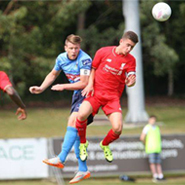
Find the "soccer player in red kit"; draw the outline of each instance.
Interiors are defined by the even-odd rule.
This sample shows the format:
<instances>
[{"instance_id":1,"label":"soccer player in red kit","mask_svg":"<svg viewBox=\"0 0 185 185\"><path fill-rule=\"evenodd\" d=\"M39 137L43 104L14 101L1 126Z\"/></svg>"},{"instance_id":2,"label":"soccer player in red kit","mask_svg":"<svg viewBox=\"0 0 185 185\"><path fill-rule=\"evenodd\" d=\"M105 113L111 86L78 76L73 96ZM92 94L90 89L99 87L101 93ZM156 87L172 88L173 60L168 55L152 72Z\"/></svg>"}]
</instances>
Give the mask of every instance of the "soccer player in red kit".
<instances>
[{"instance_id":1,"label":"soccer player in red kit","mask_svg":"<svg viewBox=\"0 0 185 185\"><path fill-rule=\"evenodd\" d=\"M117 139L118 139L122 131L122 112L120 104L120 98L126 84L129 88L134 85L136 81L136 62L134 57L129 53L134 47L138 41L138 37L137 34L131 31L127 31L121 38L118 46L110 46L99 49L96 53L92 63L92 69L88 84L84 90L82 91L82 95L87 97L86 98L81 105L78 114L76 122L76 126L80 137L80 157L82 161L86 160L88 155L87 152L88 141L86 139L86 134L87 118L91 113L95 115L101 107L104 112L107 116L112 125L112 129L108 133L104 139L100 142L100 146L104 152L105 158L108 162L112 162L113 158L111 151L108 145Z\"/></svg>"},{"instance_id":2,"label":"soccer player in red kit","mask_svg":"<svg viewBox=\"0 0 185 185\"><path fill-rule=\"evenodd\" d=\"M17 92L13 87L8 76L4 71L0 71L0 90L2 90L9 95L12 100L13 100L15 104L19 106L17 110L16 115L18 115L18 119L21 120L22 120L26 119L27 115L25 108L26 108L23 102Z\"/></svg>"}]
</instances>

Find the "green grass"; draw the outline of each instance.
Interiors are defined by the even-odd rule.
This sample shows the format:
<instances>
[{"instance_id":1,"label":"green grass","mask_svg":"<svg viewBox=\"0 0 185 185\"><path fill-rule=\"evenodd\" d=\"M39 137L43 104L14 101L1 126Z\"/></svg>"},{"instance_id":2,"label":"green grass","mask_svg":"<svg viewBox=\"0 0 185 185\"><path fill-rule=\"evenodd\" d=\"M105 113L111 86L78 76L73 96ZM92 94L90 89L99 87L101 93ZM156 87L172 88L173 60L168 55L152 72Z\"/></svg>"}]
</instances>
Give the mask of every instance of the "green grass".
<instances>
[{"instance_id":1,"label":"green grass","mask_svg":"<svg viewBox=\"0 0 185 185\"><path fill-rule=\"evenodd\" d=\"M27 109L28 114L28 118L23 121L17 121L15 114L15 110L0 110L0 138L17 138L40 137L57 137L64 136L66 130L68 117L70 110L69 108L65 109L43 108L37 108L33 109ZM181 106L165 107L159 106L157 107L147 107L146 109L148 114L154 114L158 116L158 121L163 123L161 126L161 130L162 134L185 133L185 107ZM87 128L87 136L101 136L105 135L110 128L110 125L104 125L96 126L92 124ZM140 134L143 127L137 127L130 129L123 129L123 135ZM123 115L125 115L127 110L123 110ZM99 112L102 114L102 111Z\"/></svg>"},{"instance_id":2,"label":"green grass","mask_svg":"<svg viewBox=\"0 0 185 185\"><path fill-rule=\"evenodd\" d=\"M7 110L0 110L0 137L5 139L8 138L18 138L41 137L63 137L66 131L67 121L69 115L70 109L68 108L64 109L44 108L30 108L27 110L28 114L28 118L24 121L17 121L15 114L15 109ZM164 123L160 126L162 134L185 133L185 106L173 106L169 107L159 106L153 107L146 107L147 114L154 114L158 117L158 121ZM120 181L119 178L106 179L93 178L80 182L79 185L120 185L127 184L125 185L134 184L149 185L153 184L150 178L147 177L143 178L137 178L137 181L135 183L131 183ZM35 180L31 181L28 180L24 181L0 181L0 185L49 185L58 184L55 182L51 182L47 180ZM110 128L110 124L97 126L92 124L87 128L87 136L104 136ZM185 185L185 177L175 177L167 177L167 181L162 184L164 185ZM142 132L142 127L138 127L130 129L123 129L123 135L138 135ZM123 110L123 114L124 116L128 110ZM68 184L68 179L65 183ZM102 111L99 112L102 114Z\"/></svg>"},{"instance_id":3,"label":"green grass","mask_svg":"<svg viewBox=\"0 0 185 185\"><path fill-rule=\"evenodd\" d=\"M120 178L111 178L105 179L93 178L89 178L91 179L84 180L78 183L80 185L131 185L135 184L144 185L150 185L154 184L150 178L137 178L135 182L136 183L130 182L125 182L118 179ZM57 184L56 182L52 182L44 180L35 180L31 181L27 180L28 181L0 181L0 185L52 185ZM167 180L161 184L165 185L184 185L185 183L185 178L183 177L175 177L171 178L167 178ZM69 184L67 179L65 182L66 185Z\"/></svg>"}]
</instances>

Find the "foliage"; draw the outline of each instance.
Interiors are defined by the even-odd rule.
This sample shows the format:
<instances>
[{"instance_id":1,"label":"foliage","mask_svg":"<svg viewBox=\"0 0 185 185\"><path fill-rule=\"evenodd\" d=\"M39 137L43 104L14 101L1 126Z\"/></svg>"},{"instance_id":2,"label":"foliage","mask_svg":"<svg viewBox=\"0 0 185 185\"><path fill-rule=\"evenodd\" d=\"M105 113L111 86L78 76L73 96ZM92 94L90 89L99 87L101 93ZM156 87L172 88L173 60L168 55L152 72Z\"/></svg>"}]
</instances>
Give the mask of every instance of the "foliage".
<instances>
[{"instance_id":1,"label":"foliage","mask_svg":"<svg viewBox=\"0 0 185 185\"><path fill-rule=\"evenodd\" d=\"M178 55L175 50L166 43L166 41L167 31L161 30L160 26L164 26L167 30L169 29L165 23L161 23L161 24L155 21L153 21L153 17L150 16L151 12L146 10L148 9L152 10L151 9L152 6L153 8L154 2L148 1L150 2L142 1L141 4L141 10L142 14L141 17L141 21L144 26L143 33L142 31L143 37L143 45L144 49L147 54L147 59L149 57L152 59L147 61L151 62L152 60L154 67L154 74L159 75L163 75L166 73L168 73L169 69L174 69L175 64L178 60Z\"/></svg>"},{"instance_id":2,"label":"foliage","mask_svg":"<svg viewBox=\"0 0 185 185\"><path fill-rule=\"evenodd\" d=\"M150 1L146 1L142 0L140 4L141 10L141 20L143 47L143 58L145 74L146 87L147 89L147 85L150 86L147 91L148 93L151 88L151 80L152 76L163 76L163 85L158 81L153 81L152 86L153 86L152 91L155 89L162 89L158 87L161 85L164 89L167 83L167 77L165 81L165 78L169 71L173 71L175 77L174 80L176 85L175 90L181 86L181 82L179 83L180 78L176 78L180 73L178 70L179 64L181 67L185 66L182 62L185 58L184 50L183 41L185 37L182 31L185 27L184 20L183 22L184 16L183 14L184 10L184 2L172 2L167 1L172 9L172 16L168 21L164 22L158 22L154 20L151 14L152 7L156 2Z\"/></svg>"},{"instance_id":3,"label":"foliage","mask_svg":"<svg viewBox=\"0 0 185 185\"><path fill-rule=\"evenodd\" d=\"M76 22L76 16L81 12L85 11L90 5L90 1L86 0L81 4L76 1L68 1L46 2L41 1L31 2L15 2L11 10L6 14L3 13L3 10L0 10L0 57L1 69L7 72L11 76L13 81L15 85L19 90L20 94L25 94L29 86L35 84L39 85L49 71L53 68L55 59L61 51L61 47L63 44L65 37L70 32L66 29ZM5 3L2 4L5 6Z\"/></svg>"},{"instance_id":4,"label":"foliage","mask_svg":"<svg viewBox=\"0 0 185 185\"><path fill-rule=\"evenodd\" d=\"M64 51L63 44L66 36L72 33L80 34L83 38L82 47L87 52L93 57L98 48L108 45L117 45L125 29L122 8L122 1L113 1L109 0L103 1L98 1L82 0L84 1L65 0L61 1L0 1L0 70L4 70L9 74L21 96L29 96L28 87L32 85L39 85L49 71L53 68L57 55ZM185 68L185 48L184 44L185 36L184 34L185 26L184 18L185 14L185 3L181 1L176 2L172 1L167 1L172 8L172 16L168 21L161 23L154 20L151 14L152 7L157 1L152 1L140 0L140 13L144 71L144 76L146 84L146 90L149 94L153 93L158 94L160 89L165 89L167 82L167 74L169 70L173 70L175 78L175 88L177 92L183 93L185 89L182 85ZM82 12L85 16L85 26L83 30L77 30L78 17ZM66 82L63 73L57 82ZM153 87L152 91L148 88L153 78ZM47 91L44 95L48 93L47 97L52 94Z\"/></svg>"}]
</instances>

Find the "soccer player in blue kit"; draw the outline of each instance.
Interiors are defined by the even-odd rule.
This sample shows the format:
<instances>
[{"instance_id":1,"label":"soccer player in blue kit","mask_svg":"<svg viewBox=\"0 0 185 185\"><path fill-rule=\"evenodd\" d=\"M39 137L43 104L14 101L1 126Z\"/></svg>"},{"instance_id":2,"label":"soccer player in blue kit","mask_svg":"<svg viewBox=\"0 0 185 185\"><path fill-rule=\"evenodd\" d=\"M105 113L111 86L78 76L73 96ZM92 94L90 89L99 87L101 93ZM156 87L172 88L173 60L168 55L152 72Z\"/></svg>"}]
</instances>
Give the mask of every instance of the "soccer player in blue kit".
<instances>
[{"instance_id":1,"label":"soccer player in blue kit","mask_svg":"<svg viewBox=\"0 0 185 185\"><path fill-rule=\"evenodd\" d=\"M29 88L30 92L33 94L40 94L52 84L60 73L62 71L64 72L68 79L70 83L60 84L54 85L51 89L55 91L72 90L74 91L72 101L71 113L68 120L68 124L67 129L62 146L61 153L56 157L49 159L42 160L43 162L49 165L54 166L60 168L64 168L64 165L66 158L72 147L74 145L75 152L78 162L79 169L77 173L73 179L68 183L76 183L82 180L90 177L90 173L87 168L86 162L81 161L79 154L79 148L80 142L77 129L76 130L75 124L76 118L78 113L79 107L82 102L84 98L81 94L82 89L84 89L88 83L89 75L90 75L91 67L92 60L90 56L80 49L80 44L82 40L80 36L71 34L66 39L64 49L65 47L65 52L58 55L55 65L52 71L46 76L44 80L40 86L33 86ZM93 121L93 117L91 115L88 120L88 123L91 123Z\"/></svg>"}]
</instances>

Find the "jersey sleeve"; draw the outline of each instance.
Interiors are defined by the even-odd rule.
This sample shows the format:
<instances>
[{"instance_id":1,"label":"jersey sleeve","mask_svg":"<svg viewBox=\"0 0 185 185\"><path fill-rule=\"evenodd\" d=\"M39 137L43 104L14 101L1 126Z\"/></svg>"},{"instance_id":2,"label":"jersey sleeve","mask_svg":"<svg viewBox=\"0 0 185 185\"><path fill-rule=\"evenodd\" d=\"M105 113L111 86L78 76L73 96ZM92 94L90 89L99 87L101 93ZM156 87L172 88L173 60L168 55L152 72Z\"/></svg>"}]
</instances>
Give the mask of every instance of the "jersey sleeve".
<instances>
[{"instance_id":1,"label":"jersey sleeve","mask_svg":"<svg viewBox=\"0 0 185 185\"><path fill-rule=\"evenodd\" d=\"M92 63L92 67L96 69L97 69L101 61L103 55L102 52L103 52L102 49L99 49L96 53Z\"/></svg>"},{"instance_id":2,"label":"jersey sleeve","mask_svg":"<svg viewBox=\"0 0 185 185\"><path fill-rule=\"evenodd\" d=\"M89 76L90 74L90 72L92 64L92 59L90 57L86 56L82 58L80 62L80 75L84 75Z\"/></svg>"},{"instance_id":3,"label":"jersey sleeve","mask_svg":"<svg viewBox=\"0 0 185 185\"><path fill-rule=\"evenodd\" d=\"M55 65L54 68L57 72L58 71L62 70L62 68L60 56L59 55L56 59Z\"/></svg>"},{"instance_id":4,"label":"jersey sleeve","mask_svg":"<svg viewBox=\"0 0 185 185\"><path fill-rule=\"evenodd\" d=\"M12 86L12 85L8 76L5 72L1 71L0 74L0 89L4 91L5 91L6 87L8 86Z\"/></svg>"},{"instance_id":5,"label":"jersey sleeve","mask_svg":"<svg viewBox=\"0 0 185 185\"><path fill-rule=\"evenodd\" d=\"M146 136L148 132L150 127L147 125L143 128L142 133L144 133Z\"/></svg>"}]
</instances>

